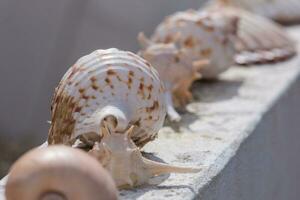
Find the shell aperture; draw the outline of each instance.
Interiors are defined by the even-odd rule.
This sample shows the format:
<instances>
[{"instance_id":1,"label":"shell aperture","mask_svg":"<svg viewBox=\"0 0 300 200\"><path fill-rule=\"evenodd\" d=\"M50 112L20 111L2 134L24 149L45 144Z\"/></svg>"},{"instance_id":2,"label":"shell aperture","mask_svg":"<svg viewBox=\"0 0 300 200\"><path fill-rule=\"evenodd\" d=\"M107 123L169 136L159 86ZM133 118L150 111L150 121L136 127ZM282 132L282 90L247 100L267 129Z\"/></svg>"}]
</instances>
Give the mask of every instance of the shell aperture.
<instances>
[{"instance_id":1,"label":"shell aperture","mask_svg":"<svg viewBox=\"0 0 300 200\"><path fill-rule=\"evenodd\" d=\"M135 124L137 128L132 136L134 141L139 145L154 138L158 131L162 126L165 117L164 88L163 84L160 80L156 71L153 67L141 58L130 52L126 52L115 49L110 49L106 50L97 50L88 55L81 58L71 67L63 77L55 93L52 104L52 120L48 140L49 144L56 143L68 143L79 136L86 134L93 133L97 134L102 138L101 127L102 121L111 117L116 120L110 120L110 125L114 128L116 132L125 132L130 126Z\"/></svg>"},{"instance_id":2,"label":"shell aperture","mask_svg":"<svg viewBox=\"0 0 300 200\"><path fill-rule=\"evenodd\" d=\"M199 169L172 166L152 161L143 157L140 151L141 147L156 137L157 133L162 126L166 115L166 106L164 90L164 84L159 78L157 71L146 61L140 57L130 52L127 52L116 49L109 49L107 50L97 50L88 55L81 58L67 72L63 77L55 92L52 104L52 120L48 138L49 144L66 144L75 147L87 148L88 153L99 161L110 174L116 183L118 188L133 187L145 183L153 176L174 172L183 173L198 172Z\"/></svg>"}]
</instances>

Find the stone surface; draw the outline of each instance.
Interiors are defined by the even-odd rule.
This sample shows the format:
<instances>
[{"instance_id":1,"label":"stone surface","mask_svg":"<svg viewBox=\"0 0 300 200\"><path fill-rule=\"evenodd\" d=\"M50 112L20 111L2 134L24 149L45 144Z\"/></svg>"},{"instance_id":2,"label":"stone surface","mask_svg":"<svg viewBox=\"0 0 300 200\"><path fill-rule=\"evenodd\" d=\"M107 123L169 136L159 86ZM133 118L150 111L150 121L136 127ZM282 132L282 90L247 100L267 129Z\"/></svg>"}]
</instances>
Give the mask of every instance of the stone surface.
<instances>
[{"instance_id":1,"label":"stone surface","mask_svg":"<svg viewBox=\"0 0 300 200\"><path fill-rule=\"evenodd\" d=\"M285 95L289 88L299 80L300 66L300 58L296 57L284 63L260 66L244 67L234 67L224 74L218 82L197 82L192 90L196 101L187 106L190 113L184 114L182 123L177 127L166 127L161 131L157 140L146 146L145 151L153 153L157 157L168 163L186 166L200 166L204 168L199 174L188 174L178 175L172 174L168 177L162 177L163 182L156 186L145 186L134 190L120 191L121 199L195 199L202 197L201 199L262 199L273 195L267 195L269 187L264 184L280 179L279 177L267 180L263 183L259 183L260 179L255 180L251 179L255 172L245 170L235 174L235 168L223 170L231 159L235 160L236 165L249 165L268 168L270 163L263 162L263 157L259 156L255 159L256 163L238 163L246 158L237 158L237 153L241 144L246 143L249 137L256 132L258 125L264 124L264 117L273 107L280 98ZM238 184L247 183L248 179L259 186L247 189ZM299 38L300 28L289 28L289 32ZM285 123L278 120L261 126L277 127L275 123ZM257 187L262 187L259 198L256 198ZM281 110L287 112L288 106L283 104ZM252 156L261 153L252 148ZM232 187L237 189L230 197ZM271 130L260 134L272 134ZM215 177L227 177L217 181ZM297 142L300 147L300 135ZM296 90L300 91L298 83ZM239 187L245 190L238 191ZM259 137L254 141L259 142ZM257 133L251 137L257 137ZM247 152L241 155L247 156ZM231 179L233 175L236 179ZM264 191L266 195L262 195Z\"/></svg>"},{"instance_id":2,"label":"stone surface","mask_svg":"<svg viewBox=\"0 0 300 200\"><path fill-rule=\"evenodd\" d=\"M270 164L287 163L290 159L279 158L287 155L291 151L300 149L296 148L285 149L285 154L274 154L280 150L282 143L288 144L289 139L295 140L292 144L300 146L300 136L296 137L291 132L292 138L285 137L278 132L272 133L278 128L282 131L290 132L289 126L283 123L290 121L282 117L289 116L288 104L290 103L288 93L292 87L299 93L300 56L283 63L262 66L242 67L234 67L222 75L219 82L208 82L202 81L195 84L193 90L195 101L187 106L189 113L184 113L182 122L177 126L169 124L161 130L158 139L146 146L144 150L147 156L169 163L184 166L198 166L204 169L198 174L175 174L154 178L152 184L131 190L122 190L119 198L124 200L139 199L196 199L200 198L206 200L219 199L270 199L271 195L267 193L283 190L288 193L290 188L294 191L296 186L285 187L276 189L276 181L279 182L283 175L276 177L277 174L269 173ZM288 28L293 36L300 32L300 27ZM264 157L269 155L264 148L268 148L269 153L274 157L268 157L266 161ZM280 198L280 194L272 194L279 199L296 199L294 198ZM299 98L293 101L293 106L297 105ZM272 140L271 134L275 134L277 139ZM300 118L293 119L300 124ZM274 146L277 140L282 142ZM275 165L276 170L282 167ZM268 185L271 180L274 186ZM268 173L268 175L264 176L260 173ZM266 178L264 180L258 179L260 177ZM273 159L279 161L269 162ZM293 113L296 118L298 113ZM295 169L286 167L284 169ZM283 183L294 183L287 181ZM281 115L282 111L286 115ZM274 118L278 119L272 122ZM295 152L290 154L294 156Z\"/></svg>"},{"instance_id":3,"label":"stone surface","mask_svg":"<svg viewBox=\"0 0 300 200\"><path fill-rule=\"evenodd\" d=\"M300 78L287 90L284 93L281 97L263 117L249 137L241 144L236 154L219 174L210 181L208 185L201 189L196 199L213 200L294 200L299 199L300 193L299 187L300 175L300 158L299 160L300 144L299 126L300 118L300 108L299 104L300 96Z\"/></svg>"}]
</instances>

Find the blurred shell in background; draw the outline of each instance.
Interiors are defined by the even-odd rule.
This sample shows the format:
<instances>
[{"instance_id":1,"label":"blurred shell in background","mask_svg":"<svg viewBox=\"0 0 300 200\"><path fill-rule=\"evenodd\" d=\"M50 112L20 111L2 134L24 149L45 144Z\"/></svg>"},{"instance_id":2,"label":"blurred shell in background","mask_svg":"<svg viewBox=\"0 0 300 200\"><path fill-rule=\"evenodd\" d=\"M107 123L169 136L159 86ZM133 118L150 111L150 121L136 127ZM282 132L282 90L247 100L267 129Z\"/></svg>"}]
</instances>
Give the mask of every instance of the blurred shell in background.
<instances>
[{"instance_id":1,"label":"blurred shell in background","mask_svg":"<svg viewBox=\"0 0 300 200\"><path fill-rule=\"evenodd\" d=\"M274 20L280 23L286 24L295 23L299 23L300 21L300 1L298 0L214 0L217 2L221 2L225 4L245 9L258 14Z\"/></svg>"},{"instance_id":2,"label":"blurred shell in background","mask_svg":"<svg viewBox=\"0 0 300 200\"><path fill-rule=\"evenodd\" d=\"M224 4L220 3L211 4L205 9L222 12L227 15L231 16L235 16L239 17L238 37L235 45L237 50L237 54L235 58L235 62L242 65L255 64L262 64L270 62L274 62L284 60L289 58L295 55L296 53L295 45L293 40L283 28L283 27L268 19L248 11Z\"/></svg>"},{"instance_id":3,"label":"blurred shell in background","mask_svg":"<svg viewBox=\"0 0 300 200\"><path fill-rule=\"evenodd\" d=\"M165 83L168 95L167 97L168 115L170 119L176 121L180 120L179 116L173 108L172 97L175 107L182 108L192 99L192 95L190 91L190 87L193 82L199 78L212 79L216 79L218 75L226 70L234 64L235 46L238 18L234 16L228 16L218 12L199 12L195 10L188 10L186 11L178 12L165 18L157 27L153 35L148 39L141 33L138 38L142 47L141 55L153 65L158 71L162 79Z\"/></svg>"},{"instance_id":4,"label":"blurred shell in background","mask_svg":"<svg viewBox=\"0 0 300 200\"><path fill-rule=\"evenodd\" d=\"M182 53L190 59L190 62L196 64L198 60L205 59L209 60L209 65L205 66L200 66L198 70L202 78L212 79L216 78L221 73L229 68L234 62L233 57L235 53L234 43L237 30L238 17L225 15L220 12L199 12L195 10L186 10L188 11L178 12L165 18L163 22L159 24L151 38L154 43L172 43L176 45Z\"/></svg>"}]
</instances>

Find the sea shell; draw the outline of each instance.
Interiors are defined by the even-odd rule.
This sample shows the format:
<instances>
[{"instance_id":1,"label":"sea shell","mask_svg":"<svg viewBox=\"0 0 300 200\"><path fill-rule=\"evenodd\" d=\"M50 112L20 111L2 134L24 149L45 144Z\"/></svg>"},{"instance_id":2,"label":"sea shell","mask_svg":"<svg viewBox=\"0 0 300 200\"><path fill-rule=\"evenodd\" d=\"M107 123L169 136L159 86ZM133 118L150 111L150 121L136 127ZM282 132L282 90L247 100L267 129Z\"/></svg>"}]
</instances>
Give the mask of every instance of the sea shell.
<instances>
[{"instance_id":1,"label":"sea shell","mask_svg":"<svg viewBox=\"0 0 300 200\"><path fill-rule=\"evenodd\" d=\"M81 58L67 71L56 89L52 104L52 117L48 140L49 144L67 143L81 135L88 134L100 134L101 138L101 122L111 116L116 117L116 124L113 124L115 132L125 132L131 125L135 125L135 129L132 135L133 139L138 146L140 146L155 138L164 121L166 109L164 101L164 85L160 80L157 71L150 64L131 52L126 52L115 49L110 49L106 50L97 50L88 55Z\"/></svg>"},{"instance_id":2,"label":"sea shell","mask_svg":"<svg viewBox=\"0 0 300 200\"><path fill-rule=\"evenodd\" d=\"M64 200L68 199L77 200L117 200L118 194L116 187L112 179L103 167L94 159L83 151L64 146L52 146L47 148L37 148L29 151L15 162L11 168L5 189L6 199L11 200L21 199L24 200L34 200L49 199Z\"/></svg>"},{"instance_id":3,"label":"sea shell","mask_svg":"<svg viewBox=\"0 0 300 200\"><path fill-rule=\"evenodd\" d=\"M193 64L199 60L206 59L210 61L210 64L199 69L202 78L216 78L221 73L228 69L234 62L232 57L235 53L234 43L237 30L238 18L234 16L226 16L218 12L205 12L207 11L200 12L193 10L186 10L188 11L179 12L167 17L156 29L154 33L151 37L151 41L155 43L172 43L176 45L182 53L190 59Z\"/></svg>"},{"instance_id":4,"label":"sea shell","mask_svg":"<svg viewBox=\"0 0 300 200\"><path fill-rule=\"evenodd\" d=\"M71 67L63 77L55 93L52 104L52 116L48 139L48 144L67 144L76 147L87 148L91 155L95 156L110 173L114 179L118 187L130 187L145 183L151 176L166 172L166 166L171 171L184 171L183 169L160 164L143 158L138 147L142 146L156 137L157 133L162 126L166 115L166 109L163 84L159 78L157 71L146 61L140 57L130 52L127 52L116 49L110 49L106 50L97 50L88 55L81 58ZM184 169L188 173L191 169Z\"/></svg>"},{"instance_id":5,"label":"sea shell","mask_svg":"<svg viewBox=\"0 0 300 200\"><path fill-rule=\"evenodd\" d=\"M295 55L296 51L295 47L294 42L280 25L277 24L268 19L253 13L237 8L220 4L215 4L205 9L214 12L218 11L230 16L235 16L239 17L239 25L238 34L235 46L237 50L237 54L235 58L235 62L242 65L255 64L263 64L269 62L274 62L284 60L289 58Z\"/></svg>"},{"instance_id":6,"label":"sea shell","mask_svg":"<svg viewBox=\"0 0 300 200\"><path fill-rule=\"evenodd\" d=\"M300 22L300 1L298 0L216 0L212 2L217 2L244 9L272 19L278 22L283 24L298 23Z\"/></svg>"},{"instance_id":7,"label":"sea shell","mask_svg":"<svg viewBox=\"0 0 300 200\"><path fill-rule=\"evenodd\" d=\"M172 92L174 103L176 107L182 107L190 100L192 96L189 89L193 81L200 78L214 79L221 73L233 65L235 52L234 43L238 19L235 17L227 17L220 13L214 12L199 12L192 10L179 12L167 17L156 29L150 40L146 38L143 34L139 34L139 40L143 48L140 54L156 68L159 72L166 85L167 91ZM178 119L174 109L168 109L168 113L171 119Z\"/></svg>"},{"instance_id":8,"label":"sea shell","mask_svg":"<svg viewBox=\"0 0 300 200\"><path fill-rule=\"evenodd\" d=\"M195 80L200 78L201 76L197 70L197 69L181 51L173 44L152 43L154 44L149 45L145 50L140 52L141 55L155 66L163 80L165 84L166 89L165 96L167 108L167 114L171 121L179 121L181 118L179 114L175 110L174 103L176 107L182 107L192 99L192 95L189 89L191 85ZM140 35L139 39L145 41L147 40L144 36ZM198 67L199 66L206 63L198 63Z\"/></svg>"}]
</instances>

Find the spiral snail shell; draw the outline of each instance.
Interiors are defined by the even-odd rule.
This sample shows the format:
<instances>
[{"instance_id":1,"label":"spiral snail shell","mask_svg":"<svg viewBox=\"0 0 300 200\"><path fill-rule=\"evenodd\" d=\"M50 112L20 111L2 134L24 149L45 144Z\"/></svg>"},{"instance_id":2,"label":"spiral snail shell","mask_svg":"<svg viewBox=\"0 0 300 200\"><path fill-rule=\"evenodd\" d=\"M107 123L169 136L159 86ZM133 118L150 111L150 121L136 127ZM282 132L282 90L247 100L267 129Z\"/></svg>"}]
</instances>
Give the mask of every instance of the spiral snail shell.
<instances>
[{"instance_id":1,"label":"spiral snail shell","mask_svg":"<svg viewBox=\"0 0 300 200\"><path fill-rule=\"evenodd\" d=\"M29 151L14 163L9 174L5 190L7 200L75 200L116 200L118 195L116 187L112 179L100 164L93 158L82 151L64 146L53 146L45 148L37 148Z\"/></svg>"},{"instance_id":2,"label":"spiral snail shell","mask_svg":"<svg viewBox=\"0 0 300 200\"><path fill-rule=\"evenodd\" d=\"M162 126L165 117L164 86L160 80L156 71L151 65L133 53L121 51L117 49L109 49L107 50L97 50L88 55L81 58L65 73L55 92L52 104L52 117L48 140L49 144L68 143L79 136L86 134L94 134L102 136L101 127L103 121L107 121L107 123L113 131L123 133L132 126L136 126L131 136L133 140L138 146L142 146L149 141L154 139L157 133Z\"/></svg>"},{"instance_id":3,"label":"spiral snail shell","mask_svg":"<svg viewBox=\"0 0 300 200\"><path fill-rule=\"evenodd\" d=\"M164 85L160 80L157 71L146 61L140 57L130 52L127 52L116 49L109 49L107 50L97 50L88 55L81 58L70 68L64 76L56 89L52 104L52 116L48 139L48 144L67 144L76 147L87 148L90 154L98 159L101 163L110 173L119 188L124 187L130 187L145 183L152 176L168 172L189 172L194 171L188 168L173 167L151 161L143 157L139 149L148 142L155 138L164 121L166 113L166 109L164 93Z\"/></svg>"},{"instance_id":4,"label":"spiral snail shell","mask_svg":"<svg viewBox=\"0 0 300 200\"><path fill-rule=\"evenodd\" d=\"M239 27L235 44L236 49L237 53L235 59L236 64L244 65L255 64L262 64L270 62L274 62L284 60L289 58L295 55L296 51L295 46L293 41L281 26L268 19L258 15L236 7L218 1L217 2L213 2L205 9L210 12L210 11L217 12L221 12L229 16L235 16L239 17Z\"/></svg>"},{"instance_id":5,"label":"spiral snail shell","mask_svg":"<svg viewBox=\"0 0 300 200\"><path fill-rule=\"evenodd\" d=\"M156 29L154 33L151 37L151 41L154 43L174 43L182 53L187 56L191 63L197 66L197 61L205 59L210 61L209 65L204 66L200 66L198 70L202 77L203 78L216 78L221 73L229 68L234 62L233 57L235 53L234 43L237 30L238 18L234 16L227 16L217 12L207 12L205 11L201 12L193 10L186 10L188 11L179 12L167 17Z\"/></svg>"},{"instance_id":6,"label":"spiral snail shell","mask_svg":"<svg viewBox=\"0 0 300 200\"><path fill-rule=\"evenodd\" d=\"M166 18L156 29L153 35L148 40L141 32L138 38L143 49L140 54L158 70L165 83L167 91L172 93L174 103L176 107L182 107L190 100L192 96L189 89L194 80L201 78L205 78L209 79L216 78L221 73L229 68L234 62L234 57L235 53L234 42L237 26L238 19L235 17L228 17L216 12L198 12L194 10L183 11L176 13ZM171 119L178 119L174 110L170 108L168 112Z\"/></svg>"},{"instance_id":7,"label":"spiral snail shell","mask_svg":"<svg viewBox=\"0 0 300 200\"><path fill-rule=\"evenodd\" d=\"M250 11L274 20L278 22L283 24L298 23L300 22L300 12L299 14L300 6L300 1L298 0L249 0L215 0L215 2L220 2L225 3L228 5L234 6L240 8Z\"/></svg>"}]
</instances>

